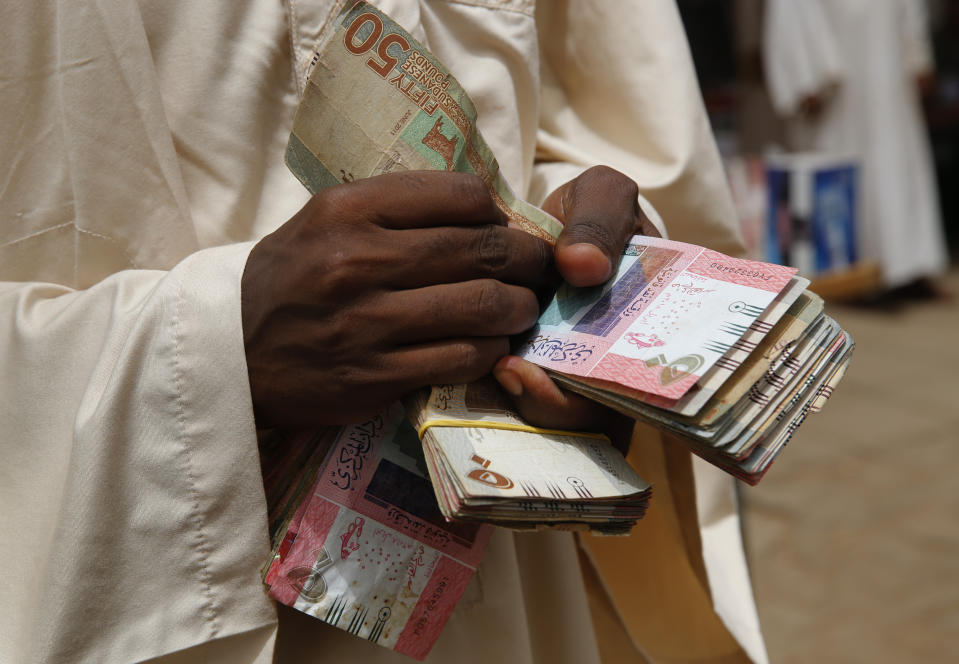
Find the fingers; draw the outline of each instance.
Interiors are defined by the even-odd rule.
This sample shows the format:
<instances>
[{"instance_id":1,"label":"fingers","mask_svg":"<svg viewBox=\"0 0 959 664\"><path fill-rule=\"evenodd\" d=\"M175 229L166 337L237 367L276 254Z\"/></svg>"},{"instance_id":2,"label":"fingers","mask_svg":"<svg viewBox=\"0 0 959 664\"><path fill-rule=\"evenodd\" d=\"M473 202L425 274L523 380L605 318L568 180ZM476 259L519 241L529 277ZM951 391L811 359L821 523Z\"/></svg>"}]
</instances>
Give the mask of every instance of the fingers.
<instances>
[{"instance_id":1,"label":"fingers","mask_svg":"<svg viewBox=\"0 0 959 664\"><path fill-rule=\"evenodd\" d=\"M336 210L361 208L369 220L388 228L422 228L436 226L507 225L507 216L497 208L486 185L478 176L464 173L433 171L411 171L386 174L357 181L325 190L316 196L334 215Z\"/></svg>"},{"instance_id":2,"label":"fingers","mask_svg":"<svg viewBox=\"0 0 959 664\"><path fill-rule=\"evenodd\" d=\"M396 396L404 394L421 387L438 384L456 384L472 382L488 374L496 361L509 352L509 340L505 337L475 337L471 338L448 339L399 348L383 357L381 370L386 374L399 377L391 383L396 389Z\"/></svg>"},{"instance_id":3,"label":"fingers","mask_svg":"<svg viewBox=\"0 0 959 664\"><path fill-rule=\"evenodd\" d=\"M608 409L580 396L560 389L540 367L514 356L505 356L493 367L493 374L511 397L524 419L537 426L577 430L601 430L609 413Z\"/></svg>"},{"instance_id":4,"label":"fingers","mask_svg":"<svg viewBox=\"0 0 959 664\"><path fill-rule=\"evenodd\" d=\"M380 297L383 321L393 321L389 342L399 345L435 340L471 337L502 337L517 334L531 328L540 313L536 295L527 288L505 284L490 278L395 292ZM403 312L402 318L393 312Z\"/></svg>"},{"instance_id":5,"label":"fingers","mask_svg":"<svg viewBox=\"0 0 959 664\"><path fill-rule=\"evenodd\" d=\"M555 282L556 277L552 247L544 241L519 230L500 226L487 225L471 228L448 227L391 231L385 240L392 245L402 248L402 258L393 262L391 284L397 288L415 288L432 284L447 283L489 278L508 283L535 287Z\"/></svg>"},{"instance_id":6,"label":"fingers","mask_svg":"<svg viewBox=\"0 0 959 664\"><path fill-rule=\"evenodd\" d=\"M540 367L514 356L505 356L499 360L493 368L493 375L509 395L520 414L533 425L546 428L605 433L619 450L625 454L628 449L633 423L629 418L577 394L559 388Z\"/></svg>"},{"instance_id":7,"label":"fingers","mask_svg":"<svg viewBox=\"0 0 959 664\"><path fill-rule=\"evenodd\" d=\"M602 283L612 276L618 264L624 245L631 236L641 230L644 217L638 204L638 188L630 178L610 168L601 166L591 168L553 193L546 201L545 207L563 221L564 229L557 241L555 249L557 268L564 279L574 286L592 286Z\"/></svg>"}]
</instances>

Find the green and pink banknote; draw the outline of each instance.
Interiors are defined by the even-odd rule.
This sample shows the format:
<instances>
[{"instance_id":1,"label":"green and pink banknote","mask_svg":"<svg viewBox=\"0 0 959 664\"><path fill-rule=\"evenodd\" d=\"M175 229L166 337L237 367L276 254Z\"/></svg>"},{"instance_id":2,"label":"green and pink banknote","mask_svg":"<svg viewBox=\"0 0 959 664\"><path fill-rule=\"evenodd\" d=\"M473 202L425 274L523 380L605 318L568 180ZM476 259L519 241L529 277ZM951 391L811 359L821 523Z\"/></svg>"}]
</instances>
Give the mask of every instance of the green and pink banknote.
<instances>
[{"instance_id":1,"label":"green and pink banknote","mask_svg":"<svg viewBox=\"0 0 959 664\"><path fill-rule=\"evenodd\" d=\"M492 530L492 526L445 519L439 509L428 475L420 441L398 403L364 422L339 429L308 491L278 541L264 578L274 599L368 641L417 659L425 658L476 571Z\"/></svg>"}]
</instances>

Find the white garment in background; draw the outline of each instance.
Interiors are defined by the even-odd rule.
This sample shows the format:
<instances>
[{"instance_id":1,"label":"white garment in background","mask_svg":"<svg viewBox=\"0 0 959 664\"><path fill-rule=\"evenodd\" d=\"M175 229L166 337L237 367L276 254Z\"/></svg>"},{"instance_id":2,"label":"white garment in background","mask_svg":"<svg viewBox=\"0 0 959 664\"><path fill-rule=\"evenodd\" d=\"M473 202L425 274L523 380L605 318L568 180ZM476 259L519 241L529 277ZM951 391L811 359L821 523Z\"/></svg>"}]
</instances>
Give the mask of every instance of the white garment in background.
<instances>
[{"instance_id":1,"label":"white garment in background","mask_svg":"<svg viewBox=\"0 0 959 664\"><path fill-rule=\"evenodd\" d=\"M885 287L893 287L943 272L948 261L929 145L921 112L915 77L933 68L927 32L925 4L922 0L768 0L766 7L763 50L765 69L773 104L780 113L793 117L793 149L823 151L856 156L861 163L858 218L858 236L861 258L879 262ZM811 119L797 114L801 101L812 94L826 101L820 113Z\"/></svg>"},{"instance_id":2,"label":"white garment in background","mask_svg":"<svg viewBox=\"0 0 959 664\"><path fill-rule=\"evenodd\" d=\"M0 320L0 608L0 661L133 661L170 654L171 661L271 661L278 617L259 576L270 549L243 346L238 288L251 243L280 225L304 203L308 195L283 164L284 148L312 47L333 0L35 1L0 5ZM537 18L531 0L400 1L377 2L448 65L477 104L480 128L513 188L535 200L590 165L604 162L629 174L664 218L674 238L736 252L736 223L691 66L677 11L671 2L644 2L621 14L606 2L547 3ZM474 584L442 635L429 661L594 663L598 655L573 540L567 533L519 536L498 530ZM734 603L716 600L717 611L756 662L766 659L746 575L734 508L723 501L704 525L703 546L714 546L709 524L722 522L709 572L739 582ZM401 657L310 619L297 660L401 661ZM710 482L728 496L731 480L710 468Z\"/></svg>"}]
</instances>

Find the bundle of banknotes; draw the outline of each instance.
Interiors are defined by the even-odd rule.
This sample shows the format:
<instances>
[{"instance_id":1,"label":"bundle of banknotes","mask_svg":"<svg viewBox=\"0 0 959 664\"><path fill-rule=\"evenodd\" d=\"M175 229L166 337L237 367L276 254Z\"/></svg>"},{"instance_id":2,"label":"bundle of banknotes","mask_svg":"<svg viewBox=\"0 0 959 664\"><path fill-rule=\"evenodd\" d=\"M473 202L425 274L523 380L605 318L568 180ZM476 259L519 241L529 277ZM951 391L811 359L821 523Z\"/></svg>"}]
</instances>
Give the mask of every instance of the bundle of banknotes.
<instances>
[{"instance_id":1,"label":"bundle of banknotes","mask_svg":"<svg viewBox=\"0 0 959 664\"><path fill-rule=\"evenodd\" d=\"M398 402L363 423L292 436L274 435L261 443L274 549L263 575L272 598L360 637L421 660L427 654L474 573L493 528L485 524L447 520L438 509L419 440Z\"/></svg>"},{"instance_id":2,"label":"bundle of banknotes","mask_svg":"<svg viewBox=\"0 0 959 664\"><path fill-rule=\"evenodd\" d=\"M806 289L810 281L796 275L793 268L733 258L693 245L639 236L630 241L617 274L604 286L592 289L561 288L518 353L543 368L565 387L626 414L672 432L694 452L746 482L757 484L807 415L820 409L844 374L854 346L851 336L823 311L823 300Z\"/></svg>"},{"instance_id":3,"label":"bundle of banknotes","mask_svg":"<svg viewBox=\"0 0 959 664\"><path fill-rule=\"evenodd\" d=\"M601 434L546 430L528 425L510 407L492 379L468 385L443 385L412 395L365 422L310 433L262 438L261 449L274 549L263 573L272 598L358 636L419 659L426 656L471 579L495 524L512 528L586 528L608 534L626 533L645 512L651 489ZM562 386L676 433L699 454L747 481L757 482L805 415L819 408L847 365L853 342L832 320L822 315L822 303L789 268L730 258L701 247L637 236L628 245L617 275L596 289L561 288L528 338L517 340L516 353L544 367ZM512 193L477 128L475 107L457 81L435 57L387 15L362 1L346 0L321 31L287 149L287 165L311 192L346 181L402 170L431 169L471 172L482 178L512 225L553 242L562 224Z\"/></svg>"},{"instance_id":4,"label":"bundle of banknotes","mask_svg":"<svg viewBox=\"0 0 959 664\"><path fill-rule=\"evenodd\" d=\"M515 529L537 529L545 526L592 530L604 534L626 534L645 512L651 488L635 472L605 435L542 429L528 425L511 408L498 385L489 378L466 385L444 385L412 395L405 400L411 420L421 435L424 454L440 510L449 519L476 520Z\"/></svg>"}]
</instances>

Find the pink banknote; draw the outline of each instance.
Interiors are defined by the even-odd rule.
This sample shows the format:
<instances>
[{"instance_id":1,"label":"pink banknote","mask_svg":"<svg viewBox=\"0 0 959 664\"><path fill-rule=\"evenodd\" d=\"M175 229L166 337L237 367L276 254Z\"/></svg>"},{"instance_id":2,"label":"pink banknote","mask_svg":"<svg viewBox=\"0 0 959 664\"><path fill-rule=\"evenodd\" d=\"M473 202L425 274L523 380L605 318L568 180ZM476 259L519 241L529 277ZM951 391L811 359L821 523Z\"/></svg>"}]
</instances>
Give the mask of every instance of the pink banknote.
<instances>
[{"instance_id":1,"label":"pink banknote","mask_svg":"<svg viewBox=\"0 0 959 664\"><path fill-rule=\"evenodd\" d=\"M551 371L608 381L668 399L678 399L735 345L789 281L797 269L731 257L698 246L656 238L635 236L627 247L615 277L601 287L583 289L563 286L540 318L519 355Z\"/></svg>"},{"instance_id":2,"label":"pink banknote","mask_svg":"<svg viewBox=\"0 0 959 664\"><path fill-rule=\"evenodd\" d=\"M345 427L322 465L308 497L300 505L265 578L273 598L357 636L421 660L432 647L475 571L491 532L491 527L472 523L446 521L440 512L427 474L419 440L398 404L367 422Z\"/></svg>"}]
</instances>

